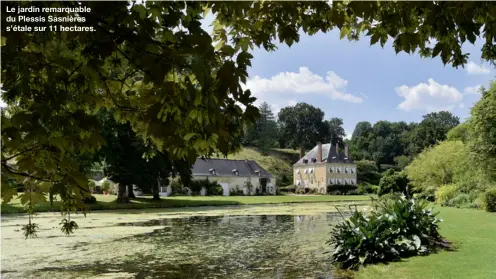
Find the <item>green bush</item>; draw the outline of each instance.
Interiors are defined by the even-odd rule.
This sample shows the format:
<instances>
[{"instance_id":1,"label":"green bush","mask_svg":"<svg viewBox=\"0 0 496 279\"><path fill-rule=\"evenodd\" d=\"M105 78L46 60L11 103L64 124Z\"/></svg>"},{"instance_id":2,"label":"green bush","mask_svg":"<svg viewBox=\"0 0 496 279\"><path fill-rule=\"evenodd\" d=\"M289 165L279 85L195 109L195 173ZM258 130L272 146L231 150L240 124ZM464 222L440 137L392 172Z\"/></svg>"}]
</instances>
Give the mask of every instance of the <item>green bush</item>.
<instances>
[{"instance_id":1,"label":"green bush","mask_svg":"<svg viewBox=\"0 0 496 279\"><path fill-rule=\"evenodd\" d=\"M435 195L437 188L432 186L424 189L421 189L421 192L419 193L414 194L414 197L419 199L423 199L428 201L433 202L435 201Z\"/></svg>"},{"instance_id":2,"label":"green bush","mask_svg":"<svg viewBox=\"0 0 496 279\"><path fill-rule=\"evenodd\" d=\"M97 202L96 198L93 196L89 196L91 197L87 197L83 198L83 202L86 204L96 204Z\"/></svg>"},{"instance_id":3,"label":"green bush","mask_svg":"<svg viewBox=\"0 0 496 279\"><path fill-rule=\"evenodd\" d=\"M292 185L287 185L289 186L282 186L277 188L278 191L283 194L286 193L295 193L296 189L296 186Z\"/></svg>"},{"instance_id":4,"label":"green bush","mask_svg":"<svg viewBox=\"0 0 496 279\"><path fill-rule=\"evenodd\" d=\"M407 199L396 194L392 194L383 197L374 203L374 209L368 214L355 210L349 219L345 220L334 227L331 233L331 239L326 243L334 247L334 252L331 257L332 263L343 269L356 269L361 265L392 261L409 256L427 254L435 250L442 239L438 231L438 224L441 220L436 218L437 213L433 213L432 210L427 209L428 202L424 200Z\"/></svg>"},{"instance_id":5,"label":"green bush","mask_svg":"<svg viewBox=\"0 0 496 279\"><path fill-rule=\"evenodd\" d=\"M211 182L206 189L206 195L209 196L219 196L223 195L223 189L221 185L216 182Z\"/></svg>"},{"instance_id":6,"label":"green bush","mask_svg":"<svg viewBox=\"0 0 496 279\"><path fill-rule=\"evenodd\" d=\"M109 191L111 187L111 183L110 182L106 180L106 182L105 180L102 184L102 191Z\"/></svg>"},{"instance_id":7,"label":"green bush","mask_svg":"<svg viewBox=\"0 0 496 279\"><path fill-rule=\"evenodd\" d=\"M447 184L449 185L444 185L440 187L439 188L436 192L435 196L436 198L436 203L440 204L442 206L452 206L450 202L459 192L459 187L455 184Z\"/></svg>"},{"instance_id":8,"label":"green bush","mask_svg":"<svg viewBox=\"0 0 496 279\"><path fill-rule=\"evenodd\" d=\"M230 189L230 196L244 196L244 193L242 189L238 186L235 189L234 187Z\"/></svg>"},{"instance_id":9,"label":"green bush","mask_svg":"<svg viewBox=\"0 0 496 279\"><path fill-rule=\"evenodd\" d=\"M171 190L172 193L177 192L181 192L183 187L183 184L178 180L172 180L170 184Z\"/></svg>"},{"instance_id":10,"label":"green bush","mask_svg":"<svg viewBox=\"0 0 496 279\"><path fill-rule=\"evenodd\" d=\"M366 183L359 183L357 189L357 193L361 195L370 194L377 194L379 190L379 187L375 185L373 185Z\"/></svg>"},{"instance_id":11,"label":"green bush","mask_svg":"<svg viewBox=\"0 0 496 279\"><path fill-rule=\"evenodd\" d=\"M213 195L221 195L223 194L223 190L221 186L219 185L217 181L210 181L207 179L204 179L200 180L193 180L189 183L188 188L192 191L192 195L200 195L203 187L206 191L206 195L212 196Z\"/></svg>"},{"instance_id":12,"label":"green bush","mask_svg":"<svg viewBox=\"0 0 496 279\"><path fill-rule=\"evenodd\" d=\"M374 161L362 160L361 160L357 162L357 180L361 183L367 183L371 184L376 185L378 184L381 177L376 164Z\"/></svg>"},{"instance_id":13,"label":"green bush","mask_svg":"<svg viewBox=\"0 0 496 279\"><path fill-rule=\"evenodd\" d=\"M488 212L496 212L496 186L495 188L491 188L486 191L483 196L482 203L483 208Z\"/></svg>"},{"instance_id":14,"label":"green bush","mask_svg":"<svg viewBox=\"0 0 496 279\"><path fill-rule=\"evenodd\" d=\"M93 193L95 189L96 184L95 183L94 181L89 181L88 184L89 189L90 193Z\"/></svg>"},{"instance_id":15,"label":"green bush","mask_svg":"<svg viewBox=\"0 0 496 279\"><path fill-rule=\"evenodd\" d=\"M334 192L339 192L336 194L348 195L358 193L354 191L357 190L357 186L355 185L328 185L327 188L327 193L330 194Z\"/></svg>"},{"instance_id":16,"label":"green bush","mask_svg":"<svg viewBox=\"0 0 496 279\"><path fill-rule=\"evenodd\" d=\"M379 182L379 188L378 195L383 195L393 193L402 193L410 197L410 193L408 191L408 184L409 182L406 173L402 171L400 172L396 172L392 169L388 169L381 178Z\"/></svg>"}]
</instances>

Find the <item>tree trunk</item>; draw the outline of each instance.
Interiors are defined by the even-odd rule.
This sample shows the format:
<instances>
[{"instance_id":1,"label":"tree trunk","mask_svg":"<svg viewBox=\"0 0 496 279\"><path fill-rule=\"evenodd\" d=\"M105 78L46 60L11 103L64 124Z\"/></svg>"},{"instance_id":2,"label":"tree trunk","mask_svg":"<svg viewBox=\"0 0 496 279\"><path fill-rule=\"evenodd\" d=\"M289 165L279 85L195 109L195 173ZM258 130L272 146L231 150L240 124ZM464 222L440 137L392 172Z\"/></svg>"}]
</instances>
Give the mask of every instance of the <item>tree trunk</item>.
<instances>
[{"instance_id":1,"label":"tree trunk","mask_svg":"<svg viewBox=\"0 0 496 279\"><path fill-rule=\"evenodd\" d=\"M134 194L133 187L134 189L133 185L128 185L127 188L127 192L128 198L136 198L136 196Z\"/></svg>"},{"instance_id":2,"label":"tree trunk","mask_svg":"<svg viewBox=\"0 0 496 279\"><path fill-rule=\"evenodd\" d=\"M129 203L129 199L127 195L127 189L126 185L122 184L119 184L118 188L118 192L117 201L119 203Z\"/></svg>"},{"instance_id":3,"label":"tree trunk","mask_svg":"<svg viewBox=\"0 0 496 279\"><path fill-rule=\"evenodd\" d=\"M159 183L157 180L157 183L153 190L153 199L151 200L160 200L159 189L160 191L159 187Z\"/></svg>"}]
</instances>

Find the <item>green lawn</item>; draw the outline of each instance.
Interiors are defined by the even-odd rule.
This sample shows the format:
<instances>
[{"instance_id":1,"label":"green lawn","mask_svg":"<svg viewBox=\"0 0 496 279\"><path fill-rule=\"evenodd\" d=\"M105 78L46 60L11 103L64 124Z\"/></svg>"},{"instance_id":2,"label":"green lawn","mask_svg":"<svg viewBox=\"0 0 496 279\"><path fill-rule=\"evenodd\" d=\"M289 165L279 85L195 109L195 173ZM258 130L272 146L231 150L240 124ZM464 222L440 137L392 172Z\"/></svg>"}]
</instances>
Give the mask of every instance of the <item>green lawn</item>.
<instances>
[{"instance_id":1,"label":"green lawn","mask_svg":"<svg viewBox=\"0 0 496 279\"><path fill-rule=\"evenodd\" d=\"M328 202L351 201L370 201L370 196L335 196L323 195L307 196L299 195L277 196L232 196L228 197L220 196L198 196L192 197L188 196L176 197L164 197L159 201L153 201L150 196L133 199L130 204L120 204L115 202L116 196L110 195L94 195L97 199L97 203L88 205L90 210L134 209L155 208L187 207L198 206L244 205L251 204L297 203L310 202ZM9 203L1 205L1 214L25 212L20 203L19 199L16 198ZM35 211L39 212L57 211L60 207L60 202L55 201L52 209L48 202L37 206Z\"/></svg>"},{"instance_id":2,"label":"green lawn","mask_svg":"<svg viewBox=\"0 0 496 279\"><path fill-rule=\"evenodd\" d=\"M479 210L448 208L437 208L440 212L440 216L444 221L440 226L442 235L450 241L454 242L457 251L445 251L427 256L421 257L414 257L398 262L385 265L381 265L369 266L359 271L356 278L379 279L383 279L392 278L396 279L411 278L420 278L424 279L435 278L444 279L453 278L488 279L496 278L496 213L489 213Z\"/></svg>"}]
</instances>

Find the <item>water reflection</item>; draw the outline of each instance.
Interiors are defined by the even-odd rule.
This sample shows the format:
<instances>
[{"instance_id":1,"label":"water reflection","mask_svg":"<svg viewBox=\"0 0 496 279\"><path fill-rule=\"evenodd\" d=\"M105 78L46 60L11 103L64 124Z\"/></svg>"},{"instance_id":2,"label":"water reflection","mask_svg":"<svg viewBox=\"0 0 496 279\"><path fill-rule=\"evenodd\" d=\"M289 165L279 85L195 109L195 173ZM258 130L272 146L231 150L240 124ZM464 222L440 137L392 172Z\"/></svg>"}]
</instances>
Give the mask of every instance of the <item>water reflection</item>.
<instances>
[{"instance_id":1,"label":"water reflection","mask_svg":"<svg viewBox=\"0 0 496 279\"><path fill-rule=\"evenodd\" d=\"M147 276L153 278L332 278L332 268L325 254L330 248L324 244L328 238L331 224L337 222L341 217L334 213L296 216L292 215L222 216L199 216L183 218L150 220L145 222L119 223L118 226L163 226L163 229L156 229L151 233L134 236L124 241L151 244L155 249L148 254L142 254L123 263L121 268L129 272L131 267L139 262L140 267L147 263L154 263L145 267Z\"/></svg>"}]
</instances>

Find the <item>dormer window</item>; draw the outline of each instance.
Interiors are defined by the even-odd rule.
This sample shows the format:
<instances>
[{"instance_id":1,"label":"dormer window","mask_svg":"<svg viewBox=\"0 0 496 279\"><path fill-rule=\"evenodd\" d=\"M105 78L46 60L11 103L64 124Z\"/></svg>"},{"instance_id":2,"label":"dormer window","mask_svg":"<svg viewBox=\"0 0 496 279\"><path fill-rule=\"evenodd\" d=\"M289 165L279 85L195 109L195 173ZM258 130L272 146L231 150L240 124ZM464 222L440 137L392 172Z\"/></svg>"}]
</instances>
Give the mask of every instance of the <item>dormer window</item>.
<instances>
[{"instance_id":1,"label":"dormer window","mask_svg":"<svg viewBox=\"0 0 496 279\"><path fill-rule=\"evenodd\" d=\"M255 170L255 172L259 177L261 174L260 170Z\"/></svg>"},{"instance_id":2,"label":"dormer window","mask_svg":"<svg viewBox=\"0 0 496 279\"><path fill-rule=\"evenodd\" d=\"M212 175L216 175L216 172L214 168L210 168L212 169L209 169L209 171Z\"/></svg>"},{"instance_id":3,"label":"dormer window","mask_svg":"<svg viewBox=\"0 0 496 279\"><path fill-rule=\"evenodd\" d=\"M308 159L303 159L303 163L306 164L308 163Z\"/></svg>"},{"instance_id":4,"label":"dormer window","mask_svg":"<svg viewBox=\"0 0 496 279\"><path fill-rule=\"evenodd\" d=\"M232 171L233 175L238 176L239 176L239 171L237 169L233 169Z\"/></svg>"}]
</instances>

